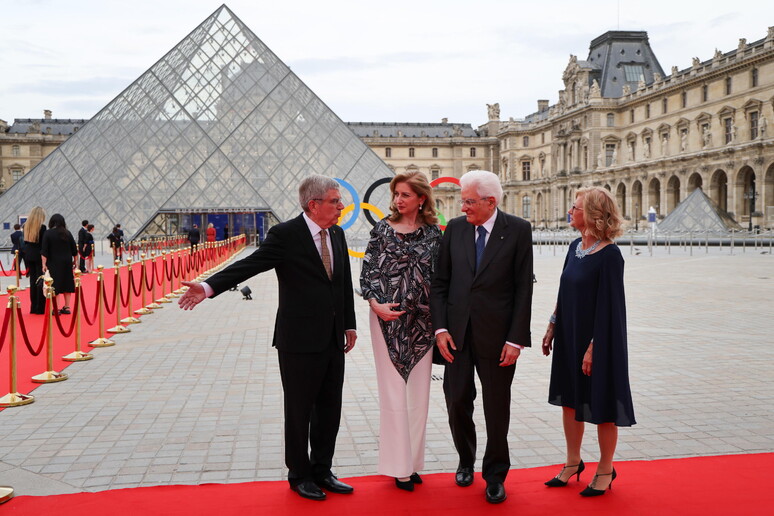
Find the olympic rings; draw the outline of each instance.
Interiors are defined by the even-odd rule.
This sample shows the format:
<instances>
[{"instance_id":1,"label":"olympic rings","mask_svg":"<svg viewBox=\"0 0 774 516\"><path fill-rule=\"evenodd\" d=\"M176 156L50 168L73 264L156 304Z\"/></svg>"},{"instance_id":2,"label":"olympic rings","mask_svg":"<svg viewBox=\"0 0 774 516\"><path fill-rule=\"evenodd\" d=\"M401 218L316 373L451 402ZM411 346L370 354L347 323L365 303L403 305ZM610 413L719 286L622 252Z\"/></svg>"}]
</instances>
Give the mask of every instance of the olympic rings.
<instances>
[{"instance_id":1,"label":"olympic rings","mask_svg":"<svg viewBox=\"0 0 774 516\"><path fill-rule=\"evenodd\" d=\"M391 182L392 178L380 178L373 182L367 189L362 202L352 184L340 178L334 178L337 182L349 192L353 199L353 202L345 207L341 212L338 223L342 230L346 230L353 226L361 211L365 214L367 220L374 226L379 222L372 217L372 213L376 215L380 221L386 215L377 207L370 203L370 197L378 187ZM434 187L444 183L448 183L460 186L459 179L448 176L436 178L436 179L430 182L430 186ZM443 213L438 212L439 224L441 230L445 230L447 221ZM349 256L359 258L363 258L365 253L348 249ZM351 212L353 213L345 223L341 221Z\"/></svg>"}]
</instances>

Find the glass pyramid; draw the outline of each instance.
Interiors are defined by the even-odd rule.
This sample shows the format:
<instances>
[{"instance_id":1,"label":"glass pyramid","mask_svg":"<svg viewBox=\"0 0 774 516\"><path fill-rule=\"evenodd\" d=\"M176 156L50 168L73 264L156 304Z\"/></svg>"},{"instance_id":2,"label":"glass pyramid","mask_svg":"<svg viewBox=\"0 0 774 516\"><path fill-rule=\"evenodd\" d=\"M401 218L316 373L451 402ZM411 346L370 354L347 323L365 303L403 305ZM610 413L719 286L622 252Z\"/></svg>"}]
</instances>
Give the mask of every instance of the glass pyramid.
<instances>
[{"instance_id":1,"label":"glass pyramid","mask_svg":"<svg viewBox=\"0 0 774 516\"><path fill-rule=\"evenodd\" d=\"M95 224L98 235L107 234L115 223L121 223L128 237L143 234L159 212L269 211L282 222L301 212L296 195L300 180L313 172L339 179L345 204L358 204L343 222L351 245L365 245L371 225L359 210L362 195L377 180L392 177L393 173L338 117L227 8L224 4L64 143L0 197L0 221L13 223L37 204L43 206L49 215L61 212L72 229L84 218ZM369 203L388 213L389 191L385 185L375 189Z\"/></svg>"},{"instance_id":2,"label":"glass pyramid","mask_svg":"<svg viewBox=\"0 0 774 516\"><path fill-rule=\"evenodd\" d=\"M717 206L700 188L697 188L678 205L657 227L658 231L662 233L689 232L727 232L742 229L740 225L726 212Z\"/></svg>"}]
</instances>

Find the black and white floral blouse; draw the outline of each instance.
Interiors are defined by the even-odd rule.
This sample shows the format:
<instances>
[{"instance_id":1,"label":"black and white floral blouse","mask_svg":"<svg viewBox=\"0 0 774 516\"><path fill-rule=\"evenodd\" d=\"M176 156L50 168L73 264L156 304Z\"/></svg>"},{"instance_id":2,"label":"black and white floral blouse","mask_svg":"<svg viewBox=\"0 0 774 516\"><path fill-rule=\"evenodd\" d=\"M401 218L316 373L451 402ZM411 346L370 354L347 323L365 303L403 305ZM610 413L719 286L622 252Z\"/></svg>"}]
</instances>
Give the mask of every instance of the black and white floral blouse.
<instances>
[{"instance_id":1,"label":"black and white floral blouse","mask_svg":"<svg viewBox=\"0 0 774 516\"><path fill-rule=\"evenodd\" d=\"M429 310L430 282L437 258L442 233L438 225L423 225L412 233L404 234L396 232L384 218L373 228L363 261L360 281L363 299L374 299L380 303L399 303L399 309L407 312L394 321L379 321L391 361L406 382L412 369L434 345L434 339Z\"/></svg>"}]
</instances>

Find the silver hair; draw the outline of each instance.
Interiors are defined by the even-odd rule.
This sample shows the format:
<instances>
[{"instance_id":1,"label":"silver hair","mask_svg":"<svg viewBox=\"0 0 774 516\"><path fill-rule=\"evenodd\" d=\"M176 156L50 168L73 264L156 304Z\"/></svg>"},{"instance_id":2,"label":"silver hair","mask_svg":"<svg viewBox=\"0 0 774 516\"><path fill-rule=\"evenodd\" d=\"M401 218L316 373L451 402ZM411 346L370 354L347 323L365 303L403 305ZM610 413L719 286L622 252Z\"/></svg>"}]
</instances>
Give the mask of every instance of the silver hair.
<instances>
[{"instance_id":1,"label":"silver hair","mask_svg":"<svg viewBox=\"0 0 774 516\"><path fill-rule=\"evenodd\" d=\"M501 204L503 193L502 187L497 175L489 171L481 170L471 170L463 175L460 179L460 185L462 189L474 188L480 197L494 197L497 205Z\"/></svg>"},{"instance_id":2,"label":"silver hair","mask_svg":"<svg viewBox=\"0 0 774 516\"><path fill-rule=\"evenodd\" d=\"M299 201L303 210L309 212L308 202L315 199L323 199L330 189L339 189L339 183L335 180L329 177L317 174L312 174L304 179L299 186Z\"/></svg>"}]
</instances>

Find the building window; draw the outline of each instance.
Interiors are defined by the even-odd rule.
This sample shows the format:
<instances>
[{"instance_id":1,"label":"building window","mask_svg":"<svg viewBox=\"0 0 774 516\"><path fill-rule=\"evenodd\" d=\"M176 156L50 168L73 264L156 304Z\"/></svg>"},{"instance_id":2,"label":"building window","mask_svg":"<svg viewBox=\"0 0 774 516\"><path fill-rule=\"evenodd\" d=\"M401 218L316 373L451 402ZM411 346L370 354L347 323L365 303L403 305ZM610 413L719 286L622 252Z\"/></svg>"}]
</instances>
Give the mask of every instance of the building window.
<instances>
[{"instance_id":1,"label":"building window","mask_svg":"<svg viewBox=\"0 0 774 516\"><path fill-rule=\"evenodd\" d=\"M12 151L11 155L14 157L19 157L20 155L20 146L18 145L13 145L12 147Z\"/></svg>"},{"instance_id":2,"label":"building window","mask_svg":"<svg viewBox=\"0 0 774 516\"><path fill-rule=\"evenodd\" d=\"M681 93L681 107L683 108L687 107L687 93L688 92L684 91L682 92Z\"/></svg>"},{"instance_id":3,"label":"building window","mask_svg":"<svg viewBox=\"0 0 774 516\"><path fill-rule=\"evenodd\" d=\"M531 163L528 161L523 161L522 164L522 180L525 181L530 181L531 177Z\"/></svg>"},{"instance_id":4,"label":"building window","mask_svg":"<svg viewBox=\"0 0 774 516\"><path fill-rule=\"evenodd\" d=\"M415 149L412 147L410 147L409 150L409 157L415 157Z\"/></svg>"},{"instance_id":5,"label":"building window","mask_svg":"<svg viewBox=\"0 0 774 516\"><path fill-rule=\"evenodd\" d=\"M750 130L750 140L754 140L758 137L759 131L758 126L759 114L757 111L749 112Z\"/></svg>"},{"instance_id":6,"label":"building window","mask_svg":"<svg viewBox=\"0 0 774 516\"><path fill-rule=\"evenodd\" d=\"M623 65L626 81L632 83L630 82L636 83L644 79L644 69L642 65Z\"/></svg>"},{"instance_id":7,"label":"building window","mask_svg":"<svg viewBox=\"0 0 774 516\"><path fill-rule=\"evenodd\" d=\"M728 144L733 141L733 126L731 118L724 118L723 121L725 137L725 143Z\"/></svg>"},{"instance_id":8,"label":"building window","mask_svg":"<svg viewBox=\"0 0 774 516\"><path fill-rule=\"evenodd\" d=\"M392 150L390 147L386 147L388 148L385 148L385 157L390 158L391 158L392 154Z\"/></svg>"},{"instance_id":9,"label":"building window","mask_svg":"<svg viewBox=\"0 0 774 516\"><path fill-rule=\"evenodd\" d=\"M545 144L545 133L541 133L541 144Z\"/></svg>"},{"instance_id":10,"label":"building window","mask_svg":"<svg viewBox=\"0 0 774 516\"><path fill-rule=\"evenodd\" d=\"M650 104L646 104L645 107L645 118L648 119L650 118L651 114Z\"/></svg>"},{"instance_id":11,"label":"building window","mask_svg":"<svg viewBox=\"0 0 774 516\"><path fill-rule=\"evenodd\" d=\"M526 219L531 218L531 197L529 196L524 196L522 202L522 217Z\"/></svg>"},{"instance_id":12,"label":"building window","mask_svg":"<svg viewBox=\"0 0 774 516\"><path fill-rule=\"evenodd\" d=\"M616 151L616 145L609 143L605 145L605 166L610 167L613 163L613 156Z\"/></svg>"},{"instance_id":13,"label":"building window","mask_svg":"<svg viewBox=\"0 0 774 516\"><path fill-rule=\"evenodd\" d=\"M754 67L751 71L751 87L757 87L758 85L758 69Z\"/></svg>"},{"instance_id":14,"label":"building window","mask_svg":"<svg viewBox=\"0 0 774 516\"><path fill-rule=\"evenodd\" d=\"M613 113L609 113L606 115L607 119L607 126L610 127L614 127L614 115Z\"/></svg>"},{"instance_id":15,"label":"building window","mask_svg":"<svg viewBox=\"0 0 774 516\"><path fill-rule=\"evenodd\" d=\"M523 139L523 147L528 147L529 145L529 136L524 136Z\"/></svg>"},{"instance_id":16,"label":"building window","mask_svg":"<svg viewBox=\"0 0 774 516\"><path fill-rule=\"evenodd\" d=\"M665 96L662 100L662 114L663 114L667 113L668 109L668 98L666 97Z\"/></svg>"},{"instance_id":17,"label":"building window","mask_svg":"<svg viewBox=\"0 0 774 516\"><path fill-rule=\"evenodd\" d=\"M633 123L634 123L635 119L635 113L634 109L631 109L630 112L630 122Z\"/></svg>"},{"instance_id":18,"label":"building window","mask_svg":"<svg viewBox=\"0 0 774 516\"><path fill-rule=\"evenodd\" d=\"M438 167L435 167L431 168L431 180L435 180L439 178L440 176L440 170Z\"/></svg>"},{"instance_id":19,"label":"building window","mask_svg":"<svg viewBox=\"0 0 774 516\"><path fill-rule=\"evenodd\" d=\"M438 148L432 148L432 157L437 158L438 156Z\"/></svg>"},{"instance_id":20,"label":"building window","mask_svg":"<svg viewBox=\"0 0 774 516\"><path fill-rule=\"evenodd\" d=\"M476 149L475 147L471 147L470 150L470 157L476 157Z\"/></svg>"},{"instance_id":21,"label":"building window","mask_svg":"<svg viewBox=\"0 0 774 516\"><path fill-rule=\"evenodd\" d=\"M14 184L20 180L23 175L23 169L13 168L15 169L11 169L12 183L15 183Z\"/></svg>"}]
</instances>

